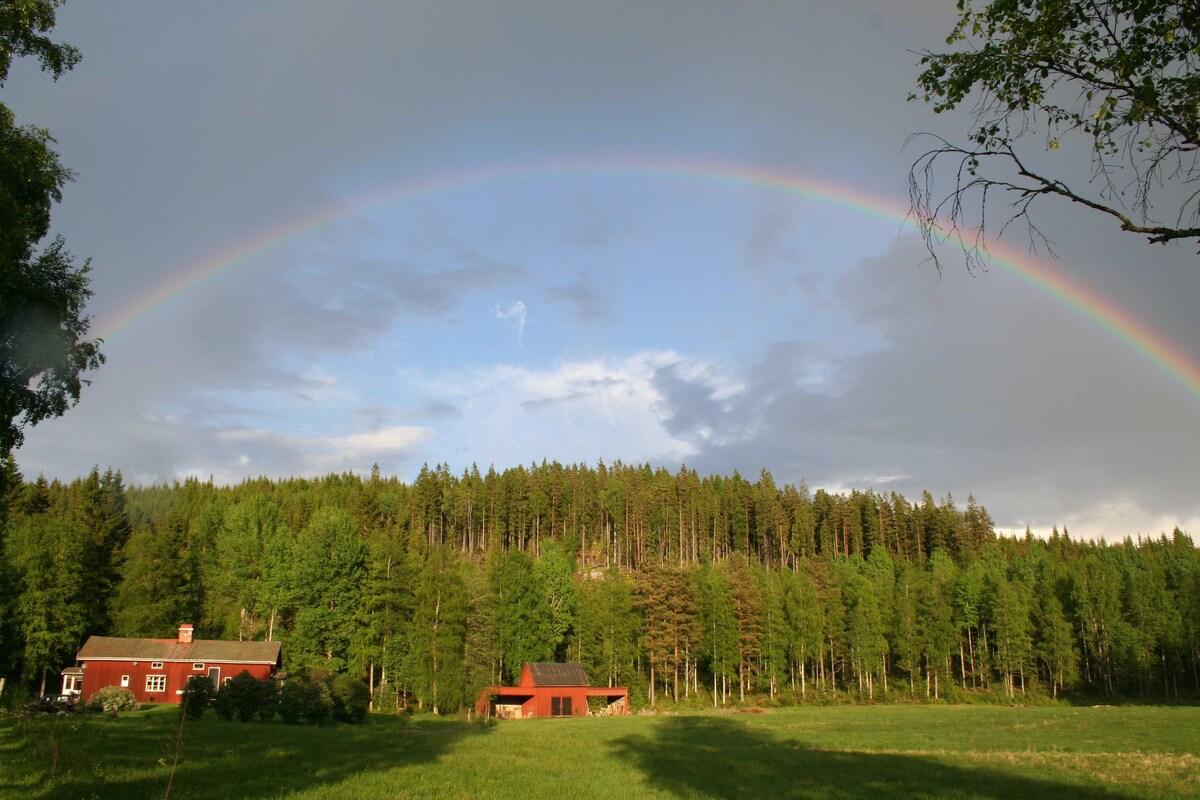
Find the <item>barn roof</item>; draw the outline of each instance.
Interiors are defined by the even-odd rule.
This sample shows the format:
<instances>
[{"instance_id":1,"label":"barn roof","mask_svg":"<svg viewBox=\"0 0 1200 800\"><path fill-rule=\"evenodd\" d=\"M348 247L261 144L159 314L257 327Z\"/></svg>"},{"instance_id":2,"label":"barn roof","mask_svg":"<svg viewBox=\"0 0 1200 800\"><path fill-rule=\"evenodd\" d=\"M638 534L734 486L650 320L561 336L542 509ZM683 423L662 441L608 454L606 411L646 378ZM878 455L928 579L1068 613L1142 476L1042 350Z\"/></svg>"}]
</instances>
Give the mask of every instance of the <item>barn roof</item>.
<instances>
[{"instance_id":1,"label":"barn roof","mask_svg":"<svg viewBox=\"0 0 1200 800\"><path fill-rule=\"evenodd\" d=\"M185 643L172 639L150 639L91 636L77 653L77 660L142 660L188 662L223 662L275 664L279 662L281 650L280 642L200 640Z\"/></svg>"},{"instance_id":2,"label":"barn roof","mask_svg":"<svg viewBox=\"0 0 1200 800\"><path fill-rule=\"evenodd\" d=\"M564 663L530 662L528 666L535 686L590 686L590 682L583 666L577 663Z\"/></svg>"}]
</instances>

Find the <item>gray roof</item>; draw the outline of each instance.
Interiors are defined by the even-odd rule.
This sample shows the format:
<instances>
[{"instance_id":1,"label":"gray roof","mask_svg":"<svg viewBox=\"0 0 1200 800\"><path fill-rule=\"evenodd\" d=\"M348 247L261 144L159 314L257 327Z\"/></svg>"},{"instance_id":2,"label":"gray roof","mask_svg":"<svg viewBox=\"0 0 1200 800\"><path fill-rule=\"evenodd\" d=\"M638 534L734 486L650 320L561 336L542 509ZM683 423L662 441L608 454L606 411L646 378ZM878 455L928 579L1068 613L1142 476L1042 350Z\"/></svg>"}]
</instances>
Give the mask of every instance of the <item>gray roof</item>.
<instances>
[{"instance_id":1,"label":"gray roof","mask_svg":"<svg viewBox=\"0 0 1200 800\"><path fill-rule=\"evenodd\" d=\"M282 647L279 642L203 640L196 640L190 643L181 643L174 639L149 639L91 636L77 653L77 660L143 660L185 662L222 662L279 664Z\"/></svg>"},{"instance_id":2,"label":"gray roof","mask_svg":"<svg viewBox=\"0 0 1200 800\"><path fill-rule=\"evenodd\" d=\"M583 666L577 663L564 663L530 662L528 666L535 686L590 686L590 682Z\"/></svg>"}]
</instances>

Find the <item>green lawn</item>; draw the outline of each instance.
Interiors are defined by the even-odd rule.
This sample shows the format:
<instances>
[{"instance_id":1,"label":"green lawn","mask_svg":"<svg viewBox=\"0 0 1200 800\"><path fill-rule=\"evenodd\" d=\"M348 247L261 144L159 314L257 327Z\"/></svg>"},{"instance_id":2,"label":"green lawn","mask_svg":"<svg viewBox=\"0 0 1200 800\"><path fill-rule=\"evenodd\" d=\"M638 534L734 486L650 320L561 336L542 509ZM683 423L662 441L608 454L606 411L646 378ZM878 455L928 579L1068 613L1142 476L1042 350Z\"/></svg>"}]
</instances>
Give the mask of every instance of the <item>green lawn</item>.
<instances>
[{"instance_id":1,"label":"green lawn","mask_svg":"<svg viewBox=\"0 0 1200 800\"><path fill-rule=\"evenodd\" d=\"M516 721L483 727L449 719L371 717L365 725L318 728L224 722L211 717L186 726L171 798L520 798L833 798L962 798L1038 800L1200 797L1200 708L1116 708L936 706L932 705L787 709L763 713ZM0 724L0 798L160 798L165 795L179 722L174 709L160 708L120 716L48 719Z\"/></svg>"}]
</instances>

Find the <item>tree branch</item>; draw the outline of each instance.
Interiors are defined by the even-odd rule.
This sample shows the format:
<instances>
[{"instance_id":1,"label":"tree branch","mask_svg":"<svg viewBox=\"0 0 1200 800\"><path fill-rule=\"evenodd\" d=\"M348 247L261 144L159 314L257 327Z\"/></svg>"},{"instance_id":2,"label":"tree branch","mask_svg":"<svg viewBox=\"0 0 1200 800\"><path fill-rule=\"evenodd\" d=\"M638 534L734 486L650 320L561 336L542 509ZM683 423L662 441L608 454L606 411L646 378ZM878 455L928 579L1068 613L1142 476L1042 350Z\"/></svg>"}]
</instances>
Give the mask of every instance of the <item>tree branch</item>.
<instances>
[{"instance_id":1,"label":"tree branch","mask_svg":"<svg viewBox=\"0 0 1200 800\"><path fill-rule=\"evenodd\" d=\"M915 221L931 260L941 270L937 247L949 241L957 243L965 253L968 269L972 271L986 266L989 193L996 189L1015 196L1006 219L997 233L1001 236L1017 219L1025 220L1033 249L1040 243L1053 253L1053 244L1032 220L1031 210L1035 200L1048 195L1055 195L1112 217L1120 223L1121 230L1145 235L1151 244L1186 239L1200 239L1200 227L1170 226L1138 223L1121 209L1078 193L1063 181L1047 177L1030 168L1010 146L986 149L968 149L955 145L936 135L925 133L916 136L932 136L940 145L924 152L914 161L908 176L910 203L909 217ZM938 200L934 188L937 163L951 157L955 165L953 188ZM1010 162L1018 181L978 175L977 168L986 160ZM978 205L978 223L968 222L968 207ZM1188 198L1188 203L1200 196L1199 190ZM978 204L969 199L973 193L978 193Z\"/></svg>"}]
</instances>

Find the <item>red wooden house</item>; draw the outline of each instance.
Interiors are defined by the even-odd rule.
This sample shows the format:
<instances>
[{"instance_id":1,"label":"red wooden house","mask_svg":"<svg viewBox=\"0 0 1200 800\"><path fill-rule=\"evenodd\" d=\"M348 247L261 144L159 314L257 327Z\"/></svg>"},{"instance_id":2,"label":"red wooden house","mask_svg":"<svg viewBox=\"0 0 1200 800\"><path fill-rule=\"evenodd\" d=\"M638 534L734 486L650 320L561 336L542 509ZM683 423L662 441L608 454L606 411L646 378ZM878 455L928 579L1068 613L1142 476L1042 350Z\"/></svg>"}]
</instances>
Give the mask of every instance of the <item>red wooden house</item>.
<instances>
[{"instance_id":1,"label":"red wooden house","mask_svg":"<svg viewBox=\"0 0 1200 800\"><path fill-rule=\"evenodd\" d=\"M176 703L189 677L207 675L218 688L245 670L258 679L273 678L281 664L281 647L279 642L204 640L193 640L193 625L180 625L177 639L146 639L91 636L76 655L82 671L82 699L85 703L96 691L105 686L121 686L131 690L140 703Z\"/></svg>"},{"instance_id":2,"label":"red wooden house","mask_svg":"<svg viewBox=\"0 0 1200 800\"><path fill-rule=\"evenodd\" d=\"M492 716L509 719L586 716L590 713L598 715L625 715L629 713L628 687L592 687L582 666L576 663L526 663L517 687L488 687L480 695L475 708L481 716Z\"/></svg>"}]
</instances>

